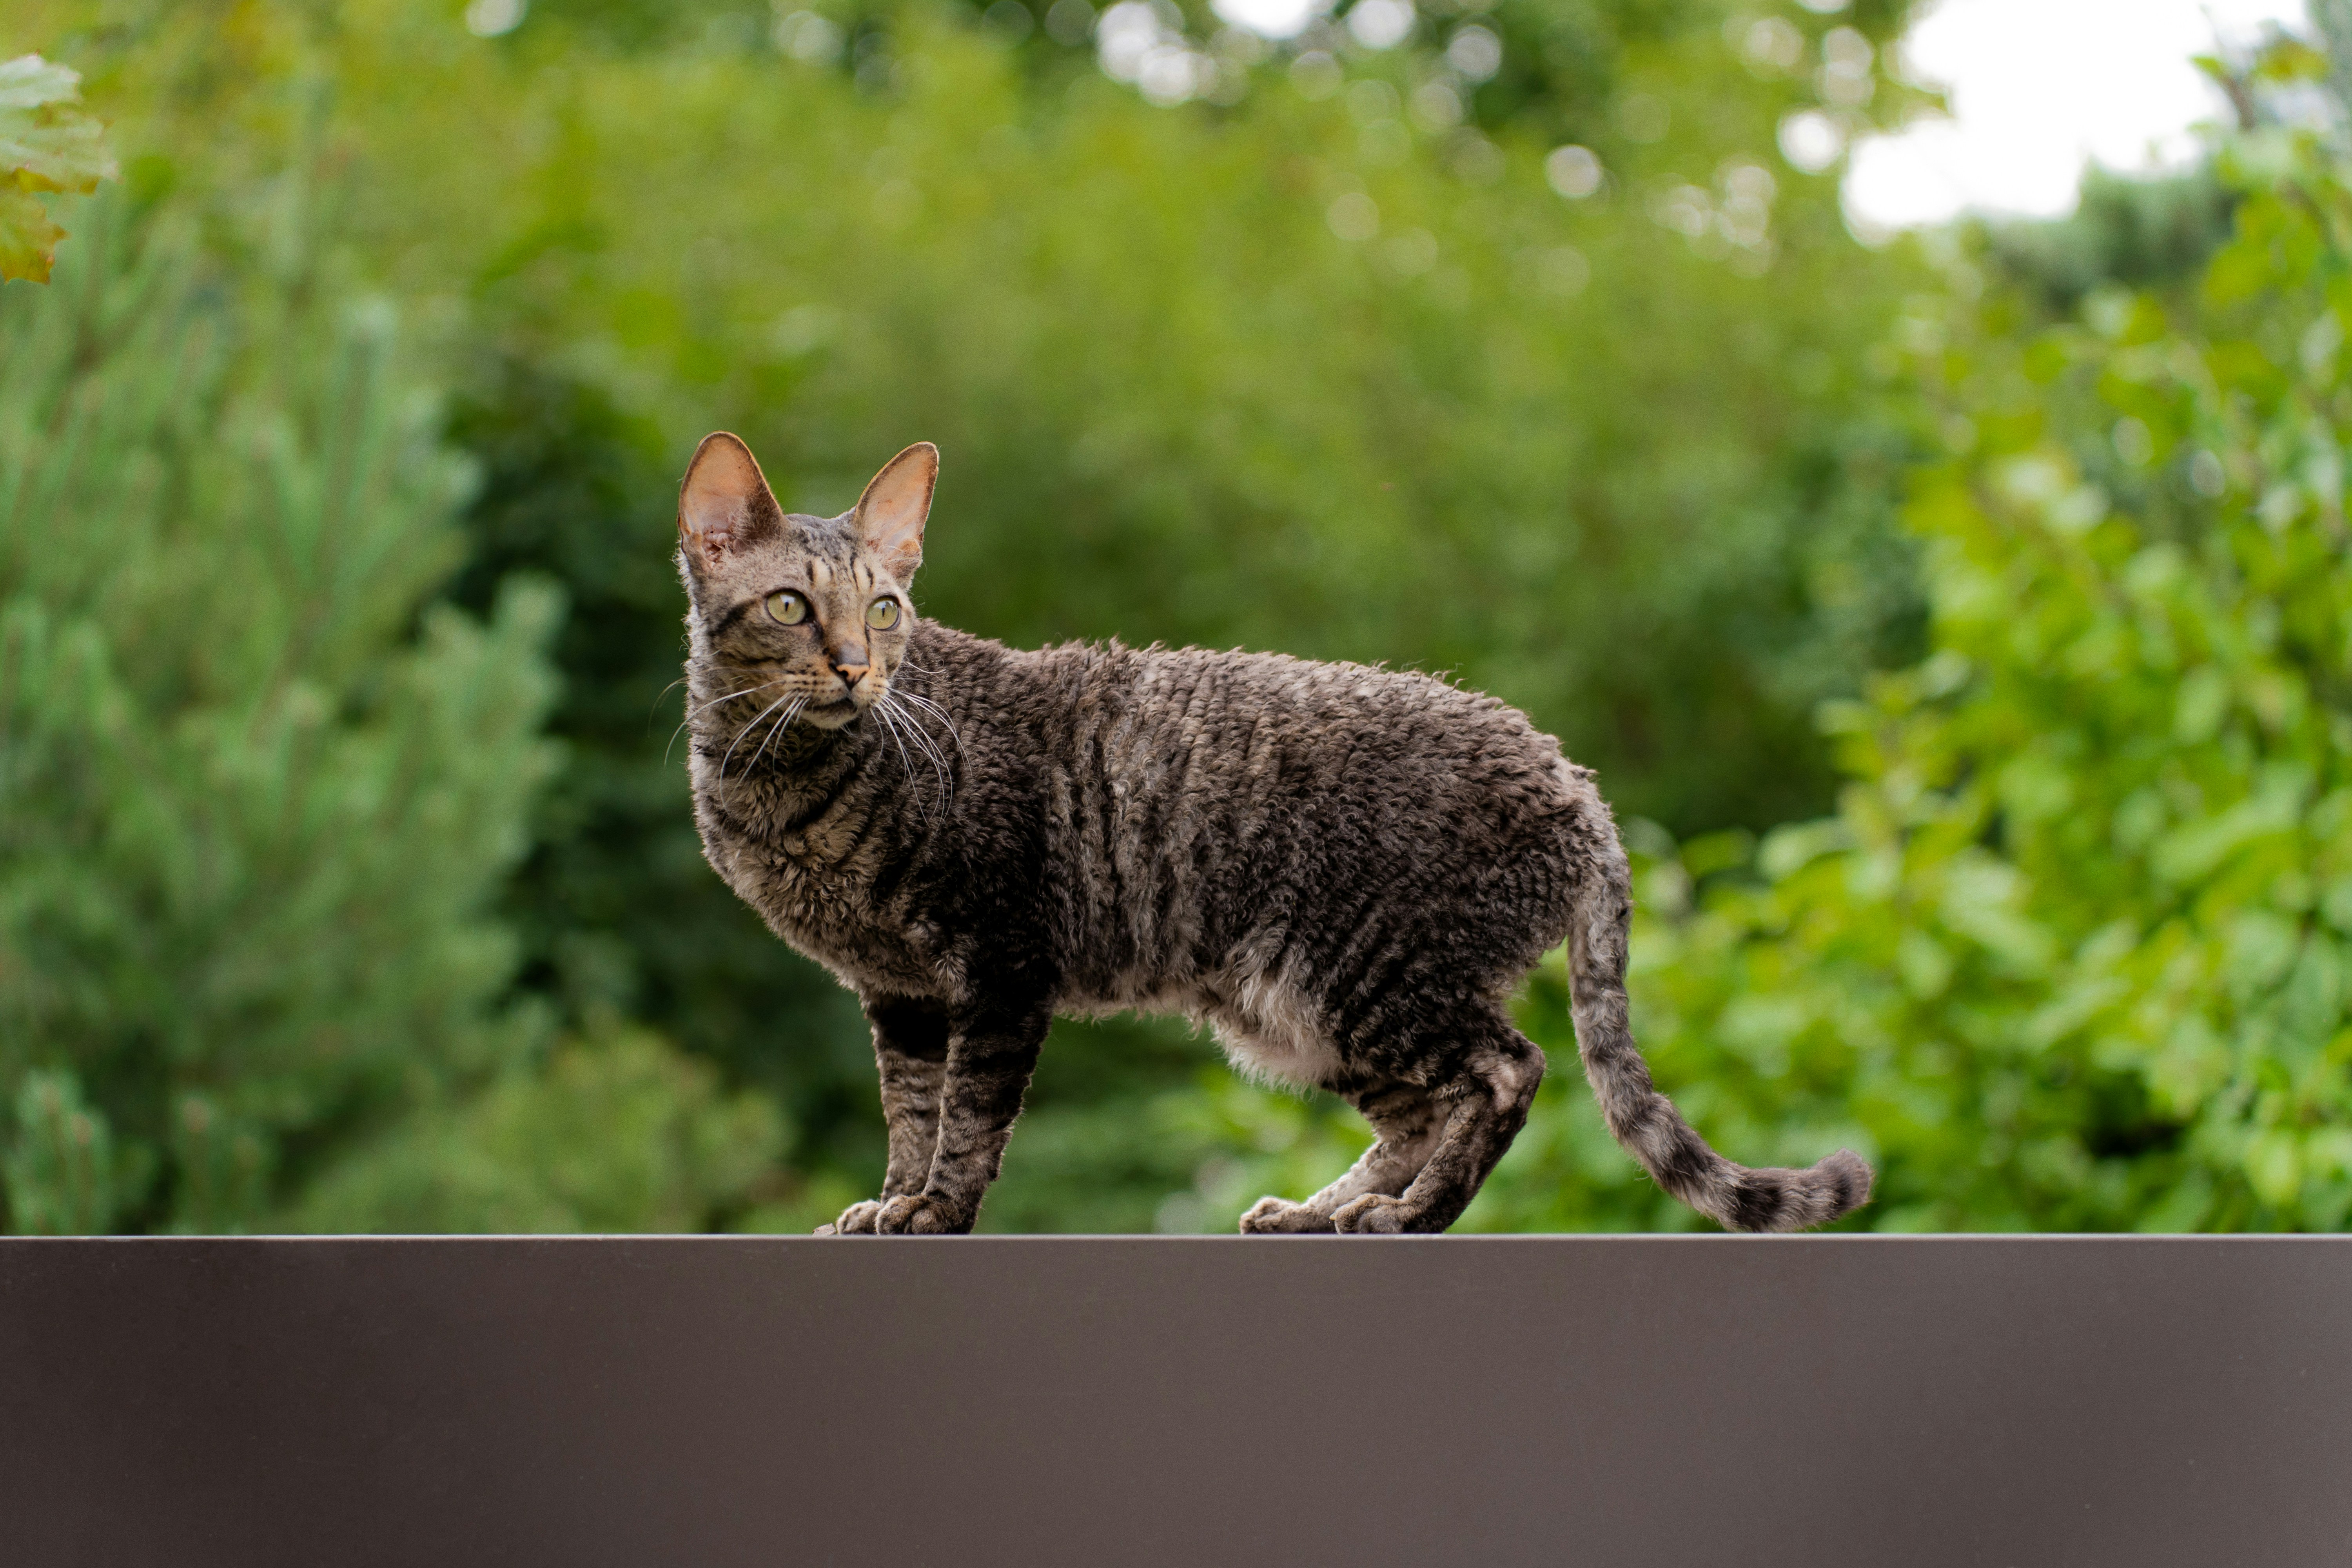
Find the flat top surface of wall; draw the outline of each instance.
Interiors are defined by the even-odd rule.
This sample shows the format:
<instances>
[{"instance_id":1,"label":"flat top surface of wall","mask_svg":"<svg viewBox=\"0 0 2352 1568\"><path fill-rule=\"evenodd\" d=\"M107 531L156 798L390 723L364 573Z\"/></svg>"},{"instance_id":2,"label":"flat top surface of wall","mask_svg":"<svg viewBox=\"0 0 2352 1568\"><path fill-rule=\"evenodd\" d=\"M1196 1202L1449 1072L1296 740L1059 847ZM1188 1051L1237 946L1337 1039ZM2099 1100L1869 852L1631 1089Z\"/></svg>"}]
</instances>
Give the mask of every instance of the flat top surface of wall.
<instances>
[{"instance_id":1,"label":"flat top surface of wall","mask_svg":"<svg viewBox=\"0 0 2352 1568\"><path fill-rule=\"evenodd\" d=\"M0 1242L0 1559L23 1568L408 1563L597 1564L1515 1564L2288 1565L2352 1563L2352 1238L1462 1238L430 1239Z\"/></svg>"}]
</instances>

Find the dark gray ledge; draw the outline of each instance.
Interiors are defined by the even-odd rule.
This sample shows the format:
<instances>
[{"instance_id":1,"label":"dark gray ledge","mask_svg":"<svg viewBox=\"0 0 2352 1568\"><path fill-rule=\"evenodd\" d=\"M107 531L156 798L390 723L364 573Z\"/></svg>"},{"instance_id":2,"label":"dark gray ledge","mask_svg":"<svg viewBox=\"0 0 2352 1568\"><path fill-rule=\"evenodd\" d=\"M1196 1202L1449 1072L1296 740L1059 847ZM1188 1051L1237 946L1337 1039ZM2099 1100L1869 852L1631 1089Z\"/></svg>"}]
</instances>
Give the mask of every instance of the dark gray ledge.
<instances>
[{"instance_id":1,"label":"dark gray ledge","mask_svg":"<svg viewBox=\"0 0 2352 1568\"><path fill-rule=\"evenodd\" d=\"M1055 1238L904 1241L725 1238L0 1242L0 1558L23 1568L304 1568L385 1563L732 1568L737 1564L1524 1564L2292 1565L2352 1563L2352 1238L1654 1238L1532 1237L1394 1240Z\"/></svg>"}]
</instances>

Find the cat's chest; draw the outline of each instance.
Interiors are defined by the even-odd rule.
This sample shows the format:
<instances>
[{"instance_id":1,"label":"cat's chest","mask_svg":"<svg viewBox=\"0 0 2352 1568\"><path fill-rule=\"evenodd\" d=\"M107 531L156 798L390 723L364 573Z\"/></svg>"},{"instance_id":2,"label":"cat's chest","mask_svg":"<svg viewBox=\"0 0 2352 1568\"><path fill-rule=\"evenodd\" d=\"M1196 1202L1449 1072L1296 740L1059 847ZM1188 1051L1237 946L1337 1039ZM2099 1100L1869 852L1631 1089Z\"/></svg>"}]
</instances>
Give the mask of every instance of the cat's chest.
<instances>
[{"instance_id":1,"label":"cat's chest","mask_svg":"<svg viewBox=\"0 0 2352 1568\"><path fill-rule=\"evenodd\" d=\"M926 918L917 889L903 886L887 901L877 894L881 849L856 821L824 820L798 830L761 833L706 819L704 839L710 858L724 878L786 942L855 985L927 994L950 989L945 951L937 926Z\"/></svg>"}]
</instances>

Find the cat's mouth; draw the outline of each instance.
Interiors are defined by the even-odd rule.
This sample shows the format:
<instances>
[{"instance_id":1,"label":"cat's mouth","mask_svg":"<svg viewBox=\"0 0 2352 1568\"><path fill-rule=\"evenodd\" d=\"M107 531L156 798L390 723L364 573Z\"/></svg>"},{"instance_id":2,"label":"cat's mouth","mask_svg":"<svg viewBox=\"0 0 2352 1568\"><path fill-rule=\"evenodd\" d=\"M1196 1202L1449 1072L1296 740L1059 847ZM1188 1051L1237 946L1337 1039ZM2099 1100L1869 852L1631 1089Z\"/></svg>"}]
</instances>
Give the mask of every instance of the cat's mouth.
<instances>
[{"instance_id":1,"label":"cat's mouth","mask_svg":"<svg viewBox=\"0 0 2352 1568\"><path fill-rule=\"evenodd\" d=\"M812 703L803 710L802 717L820 728L828 729L839 728L856 718L863 710L853 695L845 695L835 701L824 703Z\"/></svg>"}]
</instances>

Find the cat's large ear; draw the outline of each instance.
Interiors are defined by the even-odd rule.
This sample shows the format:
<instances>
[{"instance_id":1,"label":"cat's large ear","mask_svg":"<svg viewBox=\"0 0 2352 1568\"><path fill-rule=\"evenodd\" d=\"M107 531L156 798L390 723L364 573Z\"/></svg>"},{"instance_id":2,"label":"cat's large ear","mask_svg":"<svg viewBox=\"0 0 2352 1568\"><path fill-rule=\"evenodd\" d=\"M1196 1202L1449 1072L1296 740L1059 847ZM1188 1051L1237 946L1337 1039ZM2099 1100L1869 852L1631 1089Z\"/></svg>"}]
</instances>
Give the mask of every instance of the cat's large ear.
<instances>
[{"instance_id":1,"label":"cat's large ear","mask_svg":"<svg viewBox=\"0 0 2352 1568\"><path fill-rule=\"evenodd\" d=\"M936 482L940 460L937 448L929 442L919 442L906 448L881 469L866 489L853 515L864 547L879 555L899 583L907 584L921 563L923 532Z\"/></svg>"},{"instance_id":2,"label":"cat's large ear","mask_svg":"<svg viewBox=\"0 0 2352 1568\"><path fill-rule=\"evenodd\" d=\"M677 527L689 558L703 565L713 565L731 554L778 532L783 517L751 452L739 437L719 431L708 436L698 447L681 483Z\"/></svg>"}]
</instances>

